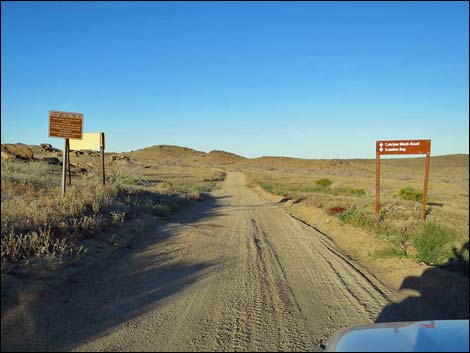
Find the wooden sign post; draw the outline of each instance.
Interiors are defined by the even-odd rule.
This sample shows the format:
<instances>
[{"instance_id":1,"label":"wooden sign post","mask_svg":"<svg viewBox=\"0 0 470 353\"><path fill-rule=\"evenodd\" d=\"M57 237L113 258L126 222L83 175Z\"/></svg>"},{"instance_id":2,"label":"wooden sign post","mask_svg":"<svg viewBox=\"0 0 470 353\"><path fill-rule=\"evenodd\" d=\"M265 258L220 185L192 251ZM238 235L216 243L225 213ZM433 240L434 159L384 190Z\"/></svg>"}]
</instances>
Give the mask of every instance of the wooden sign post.
<instances>
[{"instance_id":1,"label":"wooden sign post","mask_svg":"<svg viewBox=\"0 0 470 353\"><path fill-rule=\"evenodd\" d=\"M68 139L65 139L64 142L63 160L62 165L62 194L64 197L66 190L66 180L67 166L69 158L68 147Z\"/></svg>"},{"instance_id":2,"label":"wooden sign post","mask_svg":"<svg viewBox=\"0 0 470 353\"><path fill-rule=\"evenodd\" d=\"M105 185L105 161L104 157L105 143L105 136L103 131L101 134L100 132L100 148L101 156L102 174L102 183L104 187Z\"/></svg>"},{"instance_id":3,"label":"wooden sign post","mask_svg":"<svg viewBox=\"0 0 470 353\"><path fill-rule=\"evenodd\" d=\"M375 207L375 211L376 221L380 220L379 219L380 205L380 155L376 153L376 188Z\"/></svg>"},{"instance_id":4,"label":"wooden sign post","mask_svg":"<svg viewBox=\"0 0 470 353\"><path fill-rule=\"evenodd\" d=\"M67 160L68 178L68 184L70 187L71 183L71 173L70 152L70 148L69 139L66 139L67 145Z\"/></svg>"},{"instance_id":5,"label":"wooden sign post","mask_svg":"<svg viewBox=\"0 0 470 353\"><path fill-rule=\"evenodd\" d=\"M380 205L380 155L393 155L416 154L426 154L425 165L425 171L423 193L422 215L421 219L426 220L426 214L427 196L429 175L431 140L386 140L381 141L376 141L376 188L375 209L376 221L379 221Z\"/></svg>"},{"instance_id":6,"label":"wooden sign post","mask_svg":"<svg viewBox=\"0 0 470 353\"><path fill-rule=\"evenodd\" d=\"M76 113L56 111L49 111L49 137L56 137L65 139L64 143L62 181L62 195L65 195L66 189L66 175L67 165L70 163L69 158L69 138L78 139L82 139L83 131L83 113ZM70 174L69 176L69 183L70 181Z\"/></svg>"}]
</instances>

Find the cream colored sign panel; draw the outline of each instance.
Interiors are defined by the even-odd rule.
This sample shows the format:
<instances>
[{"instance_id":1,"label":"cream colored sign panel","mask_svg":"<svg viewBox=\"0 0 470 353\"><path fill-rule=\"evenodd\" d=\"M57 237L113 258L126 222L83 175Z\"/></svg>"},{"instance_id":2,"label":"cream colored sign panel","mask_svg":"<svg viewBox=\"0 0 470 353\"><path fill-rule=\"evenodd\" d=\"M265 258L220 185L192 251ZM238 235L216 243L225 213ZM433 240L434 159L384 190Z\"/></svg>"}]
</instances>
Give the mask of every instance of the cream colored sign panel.
<instances>
[{"instance_id":1,"label":"cream colored sign panel","mask_svg":"<svg viewBox=\"0 0 470 353\"><path fill-rule=\"evenodd\" d=\"M103 135L103 140L102 142L102 137L103 133L83 133L83 137L82 140L72 139L69 140L71 150L99 150L101 147L102 144L104 149L104 137Z\"/></svg>"}]
</instances>

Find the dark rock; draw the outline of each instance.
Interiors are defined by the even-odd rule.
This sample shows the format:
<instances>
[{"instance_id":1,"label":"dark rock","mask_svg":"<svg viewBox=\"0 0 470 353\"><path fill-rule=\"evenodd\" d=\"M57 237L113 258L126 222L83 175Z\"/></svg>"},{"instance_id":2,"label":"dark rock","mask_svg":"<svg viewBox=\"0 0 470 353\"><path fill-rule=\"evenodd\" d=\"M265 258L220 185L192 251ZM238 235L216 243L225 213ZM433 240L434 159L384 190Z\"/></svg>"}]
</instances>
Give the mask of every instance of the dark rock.
<instances>
[{"instance_id":1,"label":"dark rock","mask_svg":"<svg viewBox=\"0 0 470 353\"><path fill-rule=\"evenodd\" d=\"M77 165L71 164L71 171L74 173L85 174L89 171L85 168Z\"/></svg>"},{"instance_id":2,"label":"dark rock","mask_svg":"<svg viewBox=\"0 0 470 353\"><path fill-rule=\"evenodd\" d=\"M129 161L131 159L126 155L113 155L109 157L109 161L111 162L125 160L125 161Z\"/></svg>"},{"instance_id":3,"label":"dark rock","mask_svg":"<svg viewBox=\"0 0 470 353\"><path fill-rule=\"evenodd\" d=\"M44 144L40 144L40 147L45 151L50 152L54 151L54 149L51 144L47 144L43 143Z\"/></svg>"},{"instance_id":4,"label":"dark rock","mask_svg":"<svg viewBox=\"0 0 470 353\"><path fill-rule=\"evenodd\" d=\"M40 158L39 161L42 161L52 165L60 165L63 163L56 157L43 157L45 158Z\"/></svg>"}]
</instances>

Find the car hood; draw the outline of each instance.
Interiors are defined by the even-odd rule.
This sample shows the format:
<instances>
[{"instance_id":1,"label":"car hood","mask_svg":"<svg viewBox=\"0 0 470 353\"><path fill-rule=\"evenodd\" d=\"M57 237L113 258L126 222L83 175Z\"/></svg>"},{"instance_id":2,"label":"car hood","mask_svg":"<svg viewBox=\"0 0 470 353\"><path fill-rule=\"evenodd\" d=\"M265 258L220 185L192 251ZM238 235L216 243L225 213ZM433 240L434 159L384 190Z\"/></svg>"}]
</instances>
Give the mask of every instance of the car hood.
<instances>
[{"instance_id":1,"label":"car hood","mask_svg":"<svg viewBox=\"0 0 470 353\"><path fill-rule=\"evenodd\" d=\"M337 352L369 351L422 352L432 352L441 351L452 352L469 351L469 320L436 320L434 321L385 323L350 328L343 330L332 336L327 345L326 351Z\"/></svg>"}]
</instances>

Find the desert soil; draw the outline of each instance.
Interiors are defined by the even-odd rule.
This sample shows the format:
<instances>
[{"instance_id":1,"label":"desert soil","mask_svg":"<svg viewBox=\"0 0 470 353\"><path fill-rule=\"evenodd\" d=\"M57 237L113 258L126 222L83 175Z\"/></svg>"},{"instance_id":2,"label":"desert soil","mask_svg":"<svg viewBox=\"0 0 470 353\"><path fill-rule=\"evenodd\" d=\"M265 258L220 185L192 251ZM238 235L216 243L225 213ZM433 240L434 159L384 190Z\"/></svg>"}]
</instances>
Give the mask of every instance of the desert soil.
<instances>
[{"instance_id":1,"label":"desert soil","mask_svg":"<svg viewBox=\"0 0 470 353\"><path fill-rule=\"evenodd\" d=\"M249 188L244 174L233 172L228 174L220 189L213 191L210 198L189 208L134 239L130 246L118 250L103 262L88 270L79 272L62 285L49 291L46 297L39 297L31 302L21 320L11 312L2 313L2 350L147 351L235 351L319 350L331 334L347 326L373 323L393 300L395 294L366 270L341 253L328 237L288 213L282 206ZM388 322L406 319L403 313L388 310Z\"/></svg>"}]
</instances>

